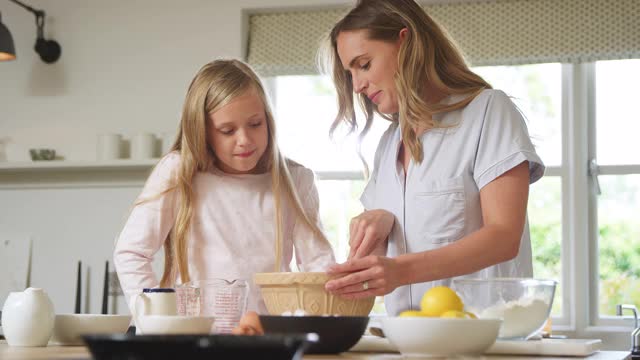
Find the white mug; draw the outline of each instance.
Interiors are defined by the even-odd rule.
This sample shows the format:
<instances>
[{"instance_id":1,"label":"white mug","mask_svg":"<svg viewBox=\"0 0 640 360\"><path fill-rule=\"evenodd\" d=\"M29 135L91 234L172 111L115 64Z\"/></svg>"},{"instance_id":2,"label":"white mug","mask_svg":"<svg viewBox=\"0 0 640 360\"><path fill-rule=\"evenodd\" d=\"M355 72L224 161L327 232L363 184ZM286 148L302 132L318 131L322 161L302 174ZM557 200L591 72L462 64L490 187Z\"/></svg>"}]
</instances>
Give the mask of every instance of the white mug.
<instances>
[{"instance_id":1,"label":"white mug","mask_svg":"<svg viewBox=\"0 0 640 360\"><path fill-rule=\"evenodd\" d=\"M138 329L141 322L141 317L152 315L166 315L173 316L177 315L177 302L176 293L173 288L145 288L141 294L135 294L132 299L133 309L133 314L137 329L136 330L137 333L141 333Z\"/></svg>"},{"instance_id":2,"label":"white mug","mask_svg":"<svg viewBox=\"0 0 640 360\"><path fill-rule=\"evenodd\" d=\"M131 158L140 160L143 159L149 159L154 158L155 148L155 135L148 133L141 133L136 135L132 138L131 145Z\"/></svg>"},{"instance_id":3,"label":"white mug","mask_svg":"<svg viewBox=\"0 0 640 360\"><path fill-rule=\"evenodd\" d=\"M173 288L145 288L141 294L134 295L133 304L135 316L152 315L177 315L177 302L176 293Z\"/></svg>"},{"instance_id":4,"label":"white mug","mask_svg":"<svg viewBox=\"0 0 640 360\"><path fill-rule=\"evenodd\" d=\"M97 155L97 160L113 160L121 158L121 134L98 134Z\"/></svg>"}]
</instances>

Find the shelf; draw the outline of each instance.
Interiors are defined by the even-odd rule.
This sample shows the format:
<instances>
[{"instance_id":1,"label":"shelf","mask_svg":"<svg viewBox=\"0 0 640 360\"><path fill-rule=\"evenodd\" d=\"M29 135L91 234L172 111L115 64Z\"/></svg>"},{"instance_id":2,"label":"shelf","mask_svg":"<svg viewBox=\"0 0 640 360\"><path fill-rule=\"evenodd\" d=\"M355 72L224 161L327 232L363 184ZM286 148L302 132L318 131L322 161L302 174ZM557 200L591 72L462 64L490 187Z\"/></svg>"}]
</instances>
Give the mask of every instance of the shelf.
<instances>
[{"instance_id":1,"label":"shelf","mask_svg":"<svg viewBox=\"0 0 640 360\"><path fill-rule=\"evenodd\" d=\"M0 173L42 171L83 171L122 170L136 168L148 168L156 164L159 159L140 160L122 159L123 160L100 161L69 161L61 160L41 161L19 162L0 162Z\"/></svg>"},{"instance_id":2,"label":"shelf","mask_svg":"<svg viewBox=\"0 0 640 360\"><path fill-rule=\"evenodd\" d=\"M123 159L108 161L68 161L64 160L17 162L0 162L0 188L4 189L23 188L52 188L105 187L142 186L152 168L160 159L141 160Z\"/></svg>"}]
</instances>

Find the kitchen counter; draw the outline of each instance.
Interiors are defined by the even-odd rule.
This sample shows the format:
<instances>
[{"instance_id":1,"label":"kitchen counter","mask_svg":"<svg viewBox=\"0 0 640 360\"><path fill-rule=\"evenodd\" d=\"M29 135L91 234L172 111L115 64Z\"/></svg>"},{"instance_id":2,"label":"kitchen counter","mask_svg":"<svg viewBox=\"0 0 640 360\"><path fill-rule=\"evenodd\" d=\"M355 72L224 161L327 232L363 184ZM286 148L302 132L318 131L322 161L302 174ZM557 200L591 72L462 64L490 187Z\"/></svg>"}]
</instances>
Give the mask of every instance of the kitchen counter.
<instances>
[{"instance_id":1,"label":"kitchen counter","mask_svg":"<svg viewBox=\"0 0 640 360\"><path fill-rule=\"evenodd\" d=\"M92 358L87 348L83 346L68 346L28 347L9 347L4 340L0 342L0 359L5 360L68 359L81 360ZM629 352L623 351L600 351L586 358L574 357L569 358L565 357L517 356L482 356L478 357L464 356L465 360L479 359L486 360L546 360L561 359L565 360L569 359L574 360L578 359L599 360L621 360L629 358ZM312 360L316 359L321 360L343 359L366 360L399 360L404 358L400 354L396 353L362 353L349 352L336 355L308 355L304 356L304 360Z\"/></svg>"}]
</instances>

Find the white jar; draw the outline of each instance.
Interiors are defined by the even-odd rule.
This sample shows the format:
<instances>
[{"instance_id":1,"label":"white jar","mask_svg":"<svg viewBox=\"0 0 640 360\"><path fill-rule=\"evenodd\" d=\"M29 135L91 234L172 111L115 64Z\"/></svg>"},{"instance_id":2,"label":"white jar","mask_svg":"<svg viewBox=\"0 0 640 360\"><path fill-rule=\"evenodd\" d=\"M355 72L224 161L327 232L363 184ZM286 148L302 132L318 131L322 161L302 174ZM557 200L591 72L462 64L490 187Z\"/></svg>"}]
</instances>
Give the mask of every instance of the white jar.
<instances>
[{"instance_id":1,"label":"white jar","mask_svg":"<svg viewBox=\"0 0 640 360\"><path fill-rule=\"evenodd\" d=\"M28 288L23 292L11 292L4 303L2 314L2 322L3 332L7 342L11 346L21 346L25 347L46 346L52 334L54 325L55 315L53 304L45 291L39 288Z\"/></svg>"},{"instance_id":2,"label":"white jar","mask_svg":"<svg viewBox=\"0 0 640 360\"><path fill-rule=\"evenodd\" d=\"M115 160L121 158L121 148L122 138L120 134L98 134L97 155L97 160Z\"/></svg>"},{"instance_id":3,"label":"white jar","mask_svg":"<svg viewBox=\"0 0 640 360\"><path fill-rule=\"evenodd\" d=\"M139 160L150 159L155 157L155 135L148 133L140 133L135 135L134 135L131 141L131 158Z\"/></svg>"}]
</instances>

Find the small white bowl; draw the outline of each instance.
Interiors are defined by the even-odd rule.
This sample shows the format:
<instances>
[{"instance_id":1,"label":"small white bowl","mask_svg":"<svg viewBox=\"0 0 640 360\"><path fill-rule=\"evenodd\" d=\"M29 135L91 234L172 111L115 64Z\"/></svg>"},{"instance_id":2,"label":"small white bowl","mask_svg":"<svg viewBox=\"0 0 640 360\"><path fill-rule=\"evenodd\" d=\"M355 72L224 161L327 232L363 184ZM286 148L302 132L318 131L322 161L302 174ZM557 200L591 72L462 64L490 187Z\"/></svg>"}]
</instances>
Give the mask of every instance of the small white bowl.
<instances>
[{"instance_id":1,"label":"small white bowl","mask_svg":"<svg viewBox=\"0 0 640 360\"><path fill-rule=\"evenodd\" d=\"M129 326L131 319L130 315L92 314L58 314L55 318L53 333L49 343L60 345L79 345L83 344L82 335L89 334L100 334L125 333Z\"/></svg>"},{"instance_id":2,"label":"small white bowl","mask_svg":"<svg viewBox=\"0 0 640 360\"><path fill-rule=\"evenodd\" d=\"M417 317L385 317L380 319L386 336L398 349L404 356L413 357L438 357L454 355L475 355L483 353L496 341L502 320L496 319L469 319L447 318Z\"/></svg>"},{"instance_id":3,"label":"small white bowl","mask_svg":"<svg viewBox=\"0 0 640 360\"><path fill-rule=\"evenodd\" d=\"M213 332L214 316L185 316L163 315L145 315L137 318L137 334L143 334L147 335L154 334L209 334Z\"/></svg>"}]
</instances>

